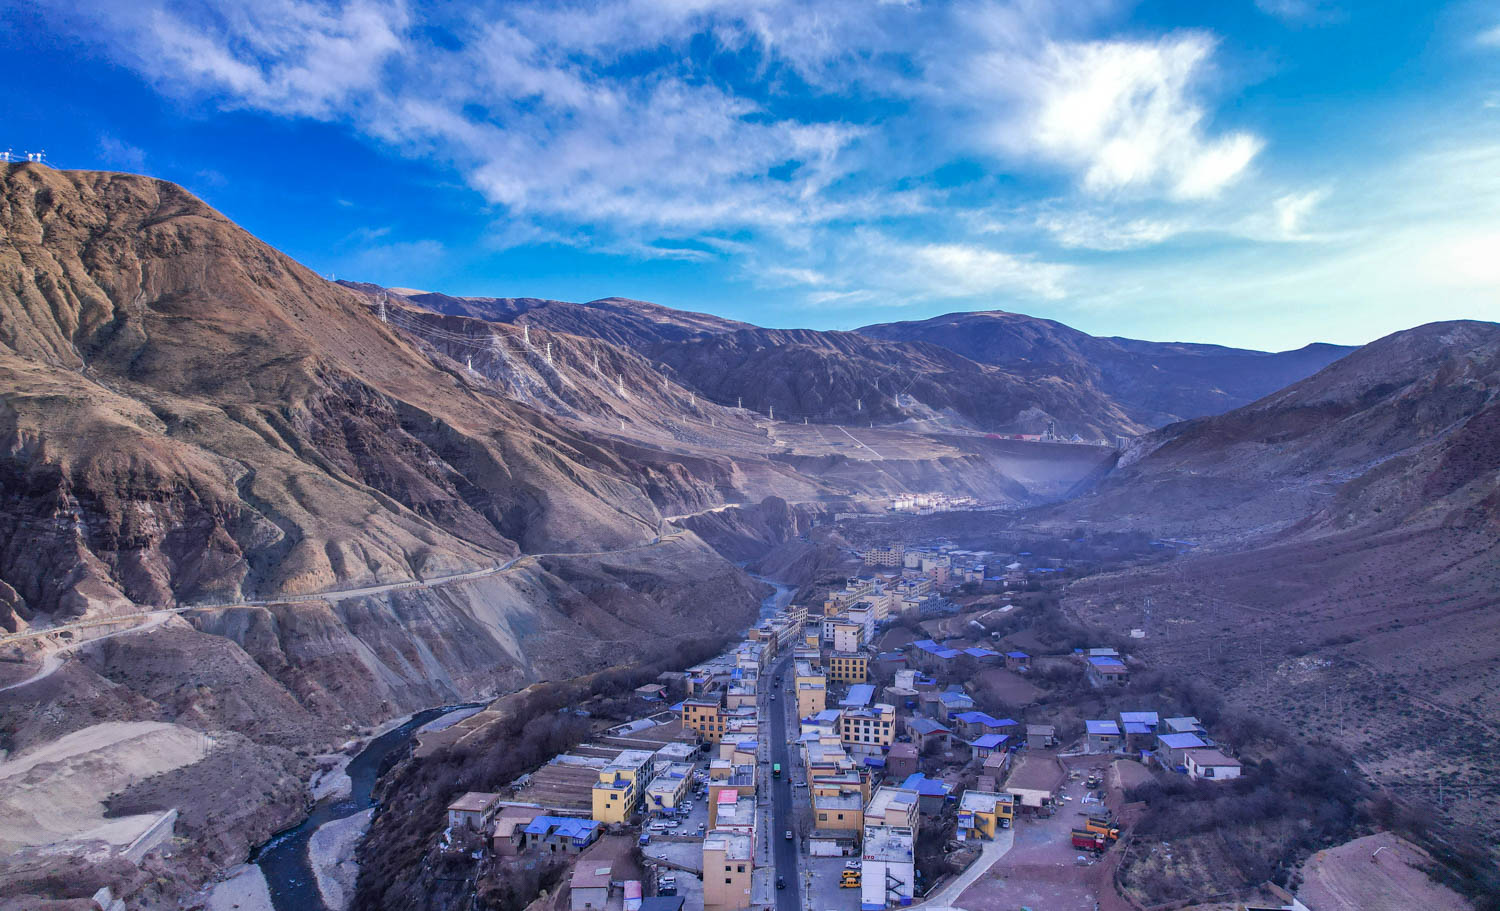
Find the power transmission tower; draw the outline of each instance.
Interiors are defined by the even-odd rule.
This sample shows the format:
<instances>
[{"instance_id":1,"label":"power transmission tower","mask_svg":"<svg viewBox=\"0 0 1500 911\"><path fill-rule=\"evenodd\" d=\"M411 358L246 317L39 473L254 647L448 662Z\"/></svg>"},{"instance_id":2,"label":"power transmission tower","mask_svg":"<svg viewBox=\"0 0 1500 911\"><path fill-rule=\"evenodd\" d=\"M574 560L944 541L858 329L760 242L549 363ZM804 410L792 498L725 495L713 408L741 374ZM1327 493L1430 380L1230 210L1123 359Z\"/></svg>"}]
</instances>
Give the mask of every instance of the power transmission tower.
<instances>
[{"instance_id":1,"label":"power transmission tower","mask_svg":"<svg viewBox=\"0 0 1500 911\"><path fill-rule=\"evenodd\" d=\"M378 300L377 314L379 319L383 323L388 322L386 304L386 297L383 293Z\"/></svg>"},{"instance_id":2,"label":"power transmission tower","mask_svg":"<svg viewBox=\"0 0 1500 911\"><path fill-rule=\"evenodd\" d=\"M552 354L552 343L550 340L546 342L544 355L546 363L549 367L553 365Z\"/></svg>"},{"instance_id":3,"label":"power transmission tower","mask_svg":"<svg viewBox=\"0 0 1500 911\"><path fill-rule=\"evenodd\" d=\"M856 401L857 409L856 407L857 413L862 411L862 399L857 399Z\"/></svg>"},{"instance_id":4,"label":"power transmission tower","mask_svg":"<svg viewBox=\"0 0 1500 911\"><path fill-rule=\"evenodd\" d=\"M742 396L737 396L737 409L743 409L743 403Z\"/></svg>"},{"instance_id":5,"label":"power transmission tower","mask_svg":"<svg viewBox=\"0 0 1500 911\"><path fill-rule=\"evenodd\" d=\"M774 421L774 405L770 405L769 408L769 415L768 413L769 420Z\"/></svg>"},{"instance_id":6,"label":"power transmission tower","mask_svg":"<svg viewBox=\"0 0 1500 911\"><path fill-rule=\"evenodd\" d=\"M532 346L529 337L529 325L523 325L523 333L524 343L528 348Z\"/></svg>"}]
</instances>

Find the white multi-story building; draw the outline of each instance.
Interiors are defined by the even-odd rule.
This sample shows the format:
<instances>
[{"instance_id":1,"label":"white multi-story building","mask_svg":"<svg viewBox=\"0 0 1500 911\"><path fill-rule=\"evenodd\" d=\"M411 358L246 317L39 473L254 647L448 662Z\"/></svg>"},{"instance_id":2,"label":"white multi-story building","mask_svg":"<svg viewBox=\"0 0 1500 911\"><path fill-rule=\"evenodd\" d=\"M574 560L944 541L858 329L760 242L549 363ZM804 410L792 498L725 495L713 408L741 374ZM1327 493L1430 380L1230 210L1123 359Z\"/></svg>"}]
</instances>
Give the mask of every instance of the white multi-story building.
<instances>
[{"instance_id":1,"label":"white multi-story building","mask_svg":"<svg viewBox=\"0 0 1500 911\"><path fill-rule=\"evenodd\" d=\"M909 904L914 896L915 864L914 857L915 831L908 826L865 825L864 832L861 877L861 907L865 909L880 908Z\"/></svg>"}]
</instances>

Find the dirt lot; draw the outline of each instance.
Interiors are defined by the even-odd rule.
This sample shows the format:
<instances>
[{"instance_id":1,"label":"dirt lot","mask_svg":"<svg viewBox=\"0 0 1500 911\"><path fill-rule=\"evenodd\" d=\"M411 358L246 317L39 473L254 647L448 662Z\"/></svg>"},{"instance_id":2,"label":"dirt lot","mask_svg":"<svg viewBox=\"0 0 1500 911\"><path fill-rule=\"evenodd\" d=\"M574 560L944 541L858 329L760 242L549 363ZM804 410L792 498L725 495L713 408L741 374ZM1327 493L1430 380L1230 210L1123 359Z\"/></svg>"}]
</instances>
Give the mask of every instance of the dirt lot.
<instances>
[{"instance_id":1,"label":"dirt lot","mask_svg":"<svg viewBox=\"0 0 1500 911\"><path fill-rule=\"evenodd\" d=\"M1072 798L1050 819L1023 818L1018 820L1013 848L959 897L957 905L969 911L1012 911L1023 906L1052 911L1095 911L1096 895L1092 884L1096 874L1093 855L1088 853L1089 862L1081 865L1076 861L1081 854L1070 846L1069 831L1080 823L1080 800L1084 793L1081 781L1074 780L1065 787L1064 796Z\"/></svg>"},{"instance_id":2,"label":"dirt lot","mask_svg":"<svg viewBox=\"0 0 1500 911\"><path fill-rule=\"evenodd\" d=\"M1024 706L1036 700L1041 694L1041 690L1020 674L1000 668L992 668L982 671L979 675L980 682L1004 702L1011 705Z\"/></svg>"},{"instance_id":3,"label":"dirt lot","mask_svg":"<svg viewBox=\"0 0 1500 911\"><path fill-rule=\"evenodd\" d=\"M1297 896L1314 911L1406 911L1411 908L1426 911L1467 911L1471 906L1456 894L1434 882L1421 870L1422 865L1432 863L1426 854L1393 834L1380 832L1316 854L1304 866L1304 883Z\"/></svg>"}]
</instances>

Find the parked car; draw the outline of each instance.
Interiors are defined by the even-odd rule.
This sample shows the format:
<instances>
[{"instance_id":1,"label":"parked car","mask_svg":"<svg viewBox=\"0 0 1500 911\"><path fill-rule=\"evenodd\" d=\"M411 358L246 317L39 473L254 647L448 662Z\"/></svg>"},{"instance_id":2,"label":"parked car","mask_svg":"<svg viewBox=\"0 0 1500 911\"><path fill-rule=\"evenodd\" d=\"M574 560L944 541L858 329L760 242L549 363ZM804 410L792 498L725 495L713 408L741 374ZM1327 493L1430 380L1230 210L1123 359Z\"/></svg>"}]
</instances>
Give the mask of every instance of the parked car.
<instances>
[{"instance_id":1,"label":"parked car","mask_svg":"<svg viewBox=\"0 0 1500 911\"><path fill-rule=\"evenodd\" d=\"M680 827L681 823L676 820L671 820L664 824L666 828L671 829L675 829Z\"/></svg>"},{"instance_id":2,"label":"parked car","mask_svg":"<svg viewBox=\"0 0 1500 911\"><path fill-rule=\"evenodd\" d=\"M792 840L794 836L792 830L785 830L784 837L787 840Z\"/></svg>"},{"instance_id":3,"label":"parked car","mask_svg":"<svg viewBox=\"0 0 1500 911\"><path fill-rule=\"evenodd\" d=\"M778 876L776 880L776 888L779 890L785 889L786 886L784 876Z\"/></svg>"},{"instance_id":4,"label":"parked car","mask_svg":"<svg viewBox=\"0 0 1500 911\"><path fill-rule=\"evenodd\" d=\"M848 860L845 864L845 869L852 870L859 870L862 868L862 864L860 860Z\"/></svg>"}]
</instances>

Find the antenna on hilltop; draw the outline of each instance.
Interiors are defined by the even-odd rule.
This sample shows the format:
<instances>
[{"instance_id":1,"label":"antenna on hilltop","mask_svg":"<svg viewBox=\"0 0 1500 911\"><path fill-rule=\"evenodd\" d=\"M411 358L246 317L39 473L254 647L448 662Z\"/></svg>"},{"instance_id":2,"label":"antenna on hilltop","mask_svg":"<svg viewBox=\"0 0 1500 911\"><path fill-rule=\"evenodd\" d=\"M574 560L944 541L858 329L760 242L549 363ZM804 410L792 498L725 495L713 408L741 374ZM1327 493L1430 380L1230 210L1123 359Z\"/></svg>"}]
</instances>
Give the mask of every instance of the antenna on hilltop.
<instances>
[{"instance_id":1,"label":"antenna on hilltop","mask_svg":"<svg viewBox=\"0 0 1500 911\"><path fill-rule=\"evenodd\" d=\"M774 405L769 405L769 411L768 416L769 420L774 421Z\"/></svg>"}]
</instances>

